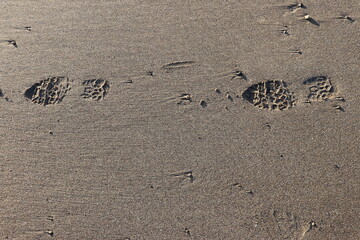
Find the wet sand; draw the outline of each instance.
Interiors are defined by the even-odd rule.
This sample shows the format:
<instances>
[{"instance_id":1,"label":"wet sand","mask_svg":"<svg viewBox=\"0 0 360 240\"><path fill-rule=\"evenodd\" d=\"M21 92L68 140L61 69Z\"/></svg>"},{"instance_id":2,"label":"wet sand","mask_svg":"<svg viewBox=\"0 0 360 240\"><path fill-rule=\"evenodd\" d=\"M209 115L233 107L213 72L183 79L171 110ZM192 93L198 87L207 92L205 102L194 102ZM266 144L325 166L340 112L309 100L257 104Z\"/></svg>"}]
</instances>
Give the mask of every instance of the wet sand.
<instances>
[{"instance_id":1,"label":"wet sand","mask_svg":"<svg viewBox=\"0 0 360 240\"><path fill-rule=\"evenodd\" d=\"M32 1L7 0L0 2L0 143L0 239L250 239L345 239L360 239L360 202L359 147L360 125L359 70L360 6L357 0L305 1L299 3L281 0L240 0L182 1L164 0Z\"/></svg>"}]
</instances>

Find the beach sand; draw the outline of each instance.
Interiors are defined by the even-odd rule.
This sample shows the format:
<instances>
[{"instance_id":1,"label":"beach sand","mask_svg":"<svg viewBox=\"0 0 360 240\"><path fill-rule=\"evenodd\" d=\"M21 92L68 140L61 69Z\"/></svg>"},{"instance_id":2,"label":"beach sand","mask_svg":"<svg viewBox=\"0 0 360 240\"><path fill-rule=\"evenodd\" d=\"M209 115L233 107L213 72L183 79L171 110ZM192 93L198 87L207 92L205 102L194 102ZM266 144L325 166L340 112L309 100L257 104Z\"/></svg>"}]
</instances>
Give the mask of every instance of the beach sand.
<instances>
[{"instance_id":1,"label":"beach sand","mask_svg":"<svg viewBox=\"0 0 360 240\"><path fill-rule=\"evenodd\" d=\"M4 0L0 3L0 143L0 239L117 239L121 240L156 239L241 239L351 240L360 239L360 178L359 169L360 104L359 89L360 5L358 0L305 0L300 4L283 0L213 0L202 1L142 0L34 1Z\"/></svg>"}]
</instances>

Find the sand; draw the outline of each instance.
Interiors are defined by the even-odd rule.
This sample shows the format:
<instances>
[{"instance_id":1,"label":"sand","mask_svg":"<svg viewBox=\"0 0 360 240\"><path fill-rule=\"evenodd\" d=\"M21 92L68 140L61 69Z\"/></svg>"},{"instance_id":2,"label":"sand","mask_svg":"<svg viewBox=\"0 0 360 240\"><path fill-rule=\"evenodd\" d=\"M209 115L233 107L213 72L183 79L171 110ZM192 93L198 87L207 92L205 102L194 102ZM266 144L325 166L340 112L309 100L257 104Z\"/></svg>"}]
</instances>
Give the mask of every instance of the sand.
<instances>
[{"instance_id":1,"label":"sand","mask_svg":"<svg viewBox=\"0 0 360 240\"><path fill-rule=\"evenodd\" d=\"M358 0L304 0L302 5L283 0L216 0L200 1L148 0L38 1L3 0L0 4L0 93L0 239L172 239L297 239L334 239L351 240L360 239L360 202L359 147L360 125L359 71L360 5Z\"/></svg>"}]
</instances>

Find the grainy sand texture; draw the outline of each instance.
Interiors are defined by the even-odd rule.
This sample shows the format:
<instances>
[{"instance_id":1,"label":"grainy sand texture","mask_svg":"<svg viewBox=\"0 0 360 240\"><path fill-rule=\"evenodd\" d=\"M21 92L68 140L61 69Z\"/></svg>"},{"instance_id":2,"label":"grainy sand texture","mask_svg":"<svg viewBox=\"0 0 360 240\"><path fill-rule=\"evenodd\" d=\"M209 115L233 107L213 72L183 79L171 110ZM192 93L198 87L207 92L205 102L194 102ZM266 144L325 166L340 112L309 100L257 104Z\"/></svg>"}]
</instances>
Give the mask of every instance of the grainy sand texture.
<instances>
[{"instance_id":1,"label":"grainy sand texture","mask_svg":"<svg viewBox=\"0 0 360 240\"><path fill-rule=\"evenodd\" d=\"M0 239L33 240L85 240L188 240L356 240L360 239L360 66L360 0L305 0L301 2L282 0L52 0L1 0L0 8Z\"/></svg>"}]
</instances>

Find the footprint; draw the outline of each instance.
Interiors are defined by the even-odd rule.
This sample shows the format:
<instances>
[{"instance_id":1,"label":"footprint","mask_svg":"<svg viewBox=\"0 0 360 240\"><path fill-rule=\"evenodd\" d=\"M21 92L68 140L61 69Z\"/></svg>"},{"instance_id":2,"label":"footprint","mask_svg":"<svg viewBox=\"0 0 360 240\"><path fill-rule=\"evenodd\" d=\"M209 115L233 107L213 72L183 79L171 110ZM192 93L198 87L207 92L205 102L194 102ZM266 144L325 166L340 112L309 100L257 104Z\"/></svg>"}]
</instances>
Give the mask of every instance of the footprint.
<instances>
[{"instance_id":1,"label":"footprint","mask_svg":"<svg viewBox=\"0 0 360 240\"><path fill-rule=\"evenodd\" d=\"M313 101L327 101L331 99L335 98L335 89L330 80L330 79L324 76L315 76L317 77L312 77L308 79L303 82L304 85L308 85L309 87L308 101L312 102Z\"/></svg>"},{"instance_id":2,"label":"footprint","mask_svg":"<svg viewBox=\"0 0 360 240\"><path fill-rule=\"evenodd\" d=\"M87 98L96 101L103 99L107 94L109 91L110 85L108 81L101 79L90 79L92 80L87 80L82 83L82 84L85 88L83 94L81 95L83 98Z\"/></svg>"},{"instance_id":3,"label":"footprint","mask_svg":"<svg viewBox=\"0 0 360 240\"><path fill-rule=\"evenodd\" d=\"M346 101L343 97L339 96L338 97L338 92L328 77L324 76L317 76L309 78L303 82L304 85L308 85L310 87L308 88L309 92L306 98L305 103L319 102L328 101L334 102L338 102L339 103L334 103L333 108L340 111L345 112L345 109L340 105L340 102L346 102Z\"/></svg>"},{"instance_id":4,"label":"footprint","mask_svg":"<svg viewBox=\"0 0 360 240\"><path fill-rule=\"evenodd\" d=\"M303 235L304 223L296 216L291 213L283 211L274 210L267 212L263 212L259 214L254 216L252 221L251 232L253 239L259 239L266 236L266 239L300 239Z\"/></svg>"},{"instance_id":5,"label":"footprint","mask_svg":"<svg viewBox=\"0 0 360 240\"><path fill-rule=\"evenodd\" d=\"M24 94L26 98L30 100L34 103L46 106L46 105L51 104L55 104L61 102L66 95L67 91L71 90L70 86L70 82L68 78L63 76L61 77L50 77L35 84L26 90Z\"/></svg>"},{"instance_id":6,"label":"footprint","mask_svg":"<svg viewBox=\"0 0 360 240\"><path fill-rule=\"evenodd\" d=\"M277 80L268 80L252 85L241 94L245 100L262 109L277 110L282 110L290 108L294 105L294 97L287 87L287 85L285 82Z\"/></svg>"}]
</instances>

